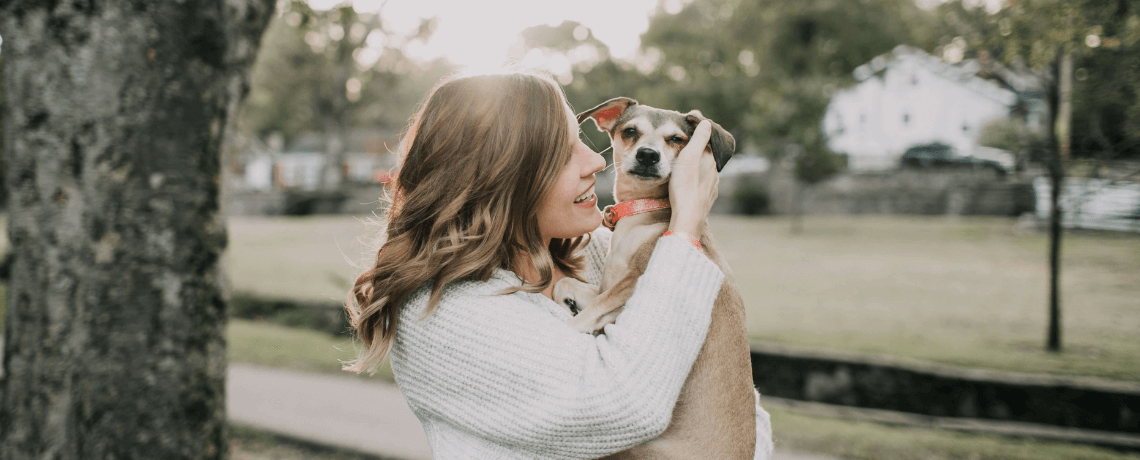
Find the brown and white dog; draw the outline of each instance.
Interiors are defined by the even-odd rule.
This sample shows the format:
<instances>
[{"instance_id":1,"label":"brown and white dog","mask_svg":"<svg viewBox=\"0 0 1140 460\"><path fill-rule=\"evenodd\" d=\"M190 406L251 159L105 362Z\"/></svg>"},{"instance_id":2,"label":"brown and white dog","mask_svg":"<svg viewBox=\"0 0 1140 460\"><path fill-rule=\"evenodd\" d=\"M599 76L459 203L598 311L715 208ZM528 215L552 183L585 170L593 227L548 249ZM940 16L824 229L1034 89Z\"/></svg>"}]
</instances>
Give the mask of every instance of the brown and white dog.
<instances>
[{"instance_id":1,"label":"brown and white dog","mask_svg":"<svg viewBox=\"0 0 1140 460\"><path fill-rule=\"evenodd\" d=\"M554 299L567 305L577 315L568 322L581 332L597 332L614 321L633 291L637 279L644 272L657 239L666 231L670 220L668 204L668 185L673 162L704 116L698 111L682 113L645 106L630 98L619 97L579 114L578 123L592 118L600 130L607 132L611 139L616 175L614 195L618 204L605 210L604 222L614 230L606 260L601 286L593 286L571 278L563 278L555 286ZM728 277L718 293L705 342L683 387L669 426L660 438L606 458L637 459L752 459L754 454L756 438L756 414L749 347L743 302L731 278L731 271L711 237L706 224L702 225L699 237L704 252ZM726 130L714 123L709 146L719 172L734 152L735 140Z\"/></svg>"}]
</instances>

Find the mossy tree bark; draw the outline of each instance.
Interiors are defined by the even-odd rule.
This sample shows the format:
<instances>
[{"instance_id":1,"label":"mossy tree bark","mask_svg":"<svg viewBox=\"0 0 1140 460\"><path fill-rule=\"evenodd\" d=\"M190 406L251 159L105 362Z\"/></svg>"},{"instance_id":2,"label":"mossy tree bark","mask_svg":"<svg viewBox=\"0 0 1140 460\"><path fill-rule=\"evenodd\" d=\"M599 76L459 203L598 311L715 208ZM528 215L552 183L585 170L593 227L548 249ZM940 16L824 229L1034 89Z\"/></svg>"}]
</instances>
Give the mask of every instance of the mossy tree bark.
<instances>
[{"instance_id":1,"label":"mossy tree bark","mask_svg":"<svg viewBox=\"0 0 1140 460\"><path fill-rule=\"evenodd\" d=\"M247 74L273 9L274 0L22 1L0 1L0 32L4 39L4 121L12 253L0 419L0 459L228 459L225 425L225 303L219 289L218 260L227 240L219 208L220 151L226 124L247 89Z\"/></svg>"}]
</instances>

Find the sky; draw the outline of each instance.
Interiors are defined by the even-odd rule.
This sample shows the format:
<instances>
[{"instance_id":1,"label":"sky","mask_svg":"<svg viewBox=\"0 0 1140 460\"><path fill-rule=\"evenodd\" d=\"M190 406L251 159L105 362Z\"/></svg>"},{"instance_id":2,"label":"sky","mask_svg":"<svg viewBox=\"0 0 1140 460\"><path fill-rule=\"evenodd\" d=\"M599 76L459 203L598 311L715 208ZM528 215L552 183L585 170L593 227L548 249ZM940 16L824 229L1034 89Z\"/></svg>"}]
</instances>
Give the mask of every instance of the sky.
<instances>
[{"instance_id":1,"label":"sky","mask_svg":"<svg viewBox=\"0 0 1140 460\"><path fill-rule=\"evenodd\" d=\"M640 36L648 27L648 18L658 7L659 0L583 0L571 1L521 0L387 0L356 0L351 3L357 11L370 12L380 10L385 22L400 31L401 27L410 30L418 26L421 18L438 17L437 29L427 44L413 43L407 51L415 57L425 59L444 57L456 64L470 68L497 67L507 58L520 60L521 56L508 56L507 52L518 39L519 33L529 27L543 24L555 26L567 20L580 22L591 30L596 38L609 46L613 56L632 60L636 58ZM665 11L676 12L692 0L660 0ZM316 9L329 9L344 0L309 0L309 4Z\"/></svg>"}]
</instances>

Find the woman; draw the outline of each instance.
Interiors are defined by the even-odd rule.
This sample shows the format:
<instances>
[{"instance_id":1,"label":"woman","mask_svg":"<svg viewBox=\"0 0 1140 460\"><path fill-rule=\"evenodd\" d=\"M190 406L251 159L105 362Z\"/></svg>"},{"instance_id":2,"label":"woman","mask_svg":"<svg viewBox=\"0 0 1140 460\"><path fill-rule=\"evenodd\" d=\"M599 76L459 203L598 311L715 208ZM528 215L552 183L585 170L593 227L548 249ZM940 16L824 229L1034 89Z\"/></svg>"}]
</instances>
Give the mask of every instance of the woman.
<instances>
[{"instance_id":1,"label":"woman","mask_svg":"<svg viewBox=\"0 0 1140 460\"><path fill-rule=\"evenodd\" d=\"M673 214L670 230L678 234L660 238L646 271L620 317L599 336L577 333L565 323L571 313L550 299L555 281L567 275L597 284L611 233L603 228L593 192L594 174L605 168L604 159L580 141L576 120L559 86L548 78L524 74L465 77L438 84L411 123L402 146L404 158L395 182L387 217L386 239L372 268L359 276L350 294L348 313L367 350L347 370L365 372L390 353L396 381L424 427L436 459L595 458L621 451L655 438L665 430L684 381L702 345L723 273L690 242L716 197L716 166L699 160L709 137L710 123L701 124L677 161L670 185ZM769 456L771 443L766 413L758 409L758 458Z\"/></svg>"}]
</instances>

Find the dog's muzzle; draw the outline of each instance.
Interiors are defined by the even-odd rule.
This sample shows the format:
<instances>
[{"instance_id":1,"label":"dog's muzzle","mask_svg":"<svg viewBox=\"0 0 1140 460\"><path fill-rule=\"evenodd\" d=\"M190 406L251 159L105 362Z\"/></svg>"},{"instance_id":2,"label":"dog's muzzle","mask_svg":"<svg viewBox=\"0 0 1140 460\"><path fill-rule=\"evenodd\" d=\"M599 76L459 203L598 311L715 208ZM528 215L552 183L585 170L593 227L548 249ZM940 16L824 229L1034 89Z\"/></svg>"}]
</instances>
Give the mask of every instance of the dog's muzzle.
<instances>
[{"instance_id":1,"label":"dog's muzzle","mask_svg":"<svg viewBox=\"0 0 1140 460\"><path fill-rule=\"evenodd\" d=\"M637 150L636 154L636 158L638 165L646 166L647 167L656 165L660 160L660 153L652 148L642 147Z\"/></svg>"},{"instance_id":2,"label":"dog's muzzle","mask_svg":"<svg viewBox=\"0 0 1140 460\"><path fill-rule=\"evenodd\" d=\"M659 151L649 147L641 147L636 152L634 156L634 161L631 163L632 167L628 171L633 177L649 180L661 178L660 163L661 155Z\"/></svg>"}]
</instances>

